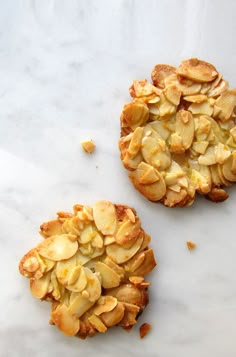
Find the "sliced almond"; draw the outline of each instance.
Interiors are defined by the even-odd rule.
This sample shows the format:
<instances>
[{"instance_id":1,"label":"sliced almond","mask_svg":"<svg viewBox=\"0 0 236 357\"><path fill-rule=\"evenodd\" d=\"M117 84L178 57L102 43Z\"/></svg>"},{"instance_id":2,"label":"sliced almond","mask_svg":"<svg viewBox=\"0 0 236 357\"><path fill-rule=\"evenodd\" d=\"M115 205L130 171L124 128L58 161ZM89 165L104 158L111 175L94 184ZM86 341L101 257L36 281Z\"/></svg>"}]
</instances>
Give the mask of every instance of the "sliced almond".
<instances>
[{"instance_id":1,"label":"sliced almond","mask_svg":"<svg viewBox=\"0 0 236 357\"><path fill-rule=\"evenodd\" d=\"M134 132L131 139L128 150L129 154L133 157L135 157L138 153L141 148L142 139L144 132L144 128L140 127L137 127Z\"/></svg>"},{"instance_id":2,"label":"sliced almond","mask_svg":"<svg viewBox=\"0 0 236 357\"><path fill-rule=\"evenodd\" d=\"M67 288L69 290L75 292L81 292L86 288L87 284L87 276L85 272L84 268L80 267L77 266L70 274L70 277L68 281Z\"/></svg>"},{"instance_id":3,"label":"sliced almond","mask_svg":"<svg viewBox=\"0 0 236 357\"><path fill-rule=\"evenodd\" d=\"M100 273L102 280L101 285L102 283L102 287L106 289L108 288L112 288L120 285L120 276L111 268L102 262L97 261L95 265L95 271L99 273Z\"/></svg>"},{"instance_id":4,"label":"sliced almond","mask_svg":"<svg viewBox=\"0 0 236 357\"><path fill-rule=\"evenodd\" d=\"M40 225L40 234L44 237L46 238L55 235L64 233L62 231L62 223L57 219L55 220L51 220L53 221L46 222Z\"/></svg>"},{"instance_id":5,"label":"sliced almond","mask_svg":"<svg viewBox=\"0 0 236 357\"><path fill-rule=\"evenodd\" d=\"M192 58L187 60L182 61L181 65L177 68L177 73L182 76L196 81L197 82L210 82L214 80L218 75L218 73L215 67L209 63L200 60L196 58Z\"/></svg>"},{"instance_id":6,"label":"sliced almond","mask_svg":"<svg viewBox=\"0 0 236 357\"><path fill-rule=\"evenodd\" d=\"M124 312L125 308L124 309L123 303L118 302L115 308L111 311L103 313L100 316L101 319L107 327L110 327L116 325L121 321L124 316Z\"/></svg>"},{"instance_id":7,"label":"sliced almond","mask_svg":"<svg viewBox=\"0 0 236 357\"><path fill-rule=\"evenodd\" d=\"M153 94L159 94L160 92L160 90L155 87L150 83L146 80L134 80L132 85L130 88L130 95L135 98L139 98L145 96L149 96Z\"/></svg>"},{"instance_id":8,"label":"sliced almond","mask_svg":"<svg viewBox=\"0 0 236 357\"><path fill-rule=\"evenodd\" d=\"M226 146L219 142L217 146L215 146L215 152L216 162L220 164L222 164L230 157L231 153L231 152Z\"/></svg>"},{"instance_id":9,"label":"sliced almond","mask_svg":"<svg viewBox=\"0 0 236 357\"><path fill-rule=\"evenodd\" d=\"M208 141L202 141L198 142L193 142L192 147L196 152L200 154L204 154L205 153L207 148L209 144Z\"/></svg>"},{"instance_id":10,"label":"sliced almond","mask_svg":"<svg viewBox=\"0 0 236 357\"><path fill-rule=\"evenodd\" d=\"M221 80L219 84L216 87L209 91L208 96L209 97L216 97L223 93L224 92L228 89L228 82L224 80Z\"/></svg>"},{"instance_id":11,"label":"sliced almond","mask_svg":"<svg viewBox=\"0 0 236 357\"><path fill-rule=\"evenodd\" d=\"M80 317L87 311L91 308L94 303L94 302L89 301L88 298L85 297L81 294L83 293L77 293L79 294L75 296L72 302L68 308L68 312L72 315L74 315L78 318Z\"/></svg>"},{"instance_id":12,"label":"sliced almond","mask_svg":"<svg viewBox=\"0 0 236 357\"><path fill-rule=\"evenodd\" d=\"M162 175L158 172L159 178L160 179L156 182L151 184L146 185L139 182L139 174L137 170L135 170L129 174L129 176L135 187L135 188L151 201L158 201L165 195L166 191L166 185Z\"/></svg>"},{"instance_id":13,"label":"sliced almond","mask_svg":"<svg viewBox=\"0 0 236 357\"><path fill-rule=\"evenodd\" d=\"M131 243L136 241L138 237L140 232L141 224L139 219L135 219L137 220L133 223L129 220L123 221L120 225L115 236L116 238L116 243L121 246L123 246L127 243Z\"/></svg>"},{"instance_id":14,"label":"sliced almond","mask_svg":"<svg viewBox=\"0 0 236 357\"><path fill-rule=\"evenodd\" d=\"M59 305L52 313L51 316L52 320L56 325L65 335L69 336L73 336L77 334L80 328L80 322L78 318L70 313L65 305L61 304L63 305Z\"/></svg>"},{"instance_id":15,"label":"sliced almond","mask_svg":"<svg viewBox=\"0 0 236 357\"><path fill-rule=\"evenodd\" d=\"M174 105L177 106L179 105L182 92L181 94L181 92L177 86L173 84L174 85L170 85L165 88L164 91L163 91L168 101Z\"/></svg>"},{"instance_id":16,"label":"sliced almond","mask_svg":"<svg viewBox=\"0 0 236 357\"><path fill-rule=\"evenodd\" d=\"M153 81L154 85L160 87L160 88L164 88L165 86L164 80L168 77L176 72L176 68L169 65L163 64L158 64L153 68L151 76Z\"/></svg>"},{"instance_id":17,"label":"sliced almond","mask_svg":"<svg viewBox=\"0 0 236 357\"><path fill-rule=\"evenodd\" d=\"M217 107L220 108L221 111L218 116L223 122L229 120L231 116L236 105L236 89L232 89L224 92L217 98L216 103Z\"/></svg>"},{"instance_id":18,"label":"sliced almond","mask_svg":"<svg viewBox=\"0 0 236 357\"><path fill-rule=\"evenodd\" d=\"M184 96L183 100L184 99L186 101L194 103L201 103L207 100L208 99L206 95L201 94L197 94L197 95L188 96Z\"/></svg>"},{"instance_id":19,"label":"sliced almond","mask_svg":"<svg viewBox=\"0 0 236 357\"><path fill-rule=\"evenodd\" d=\"M106 295L108 296L101 296L97 302L96 301L96 305L94 309L94 314L98 316L105 312L107 312L111 311L116 307L118 302L116 298L112 296Z\"/></svg>"},{"instance_id":20,"label":"sliced almond","mask_svg":"<svg viewBox=\"0 0 236 357\"><path fill-rule=\"evenodd\" d=\"M182 138L182 142L185 149L185 150L189 148L191 145L193 140L194 134L194 121L191 112L184 110L180 110L176 115L176 133Z\"/></svg>"},{"instance_id":21,"label":"sliced almond","mask_svg":"<svg viewBox=\"0 0 236 357\"><path fill-rule=\"evenodd\" d=\"M209 146L211 147L208 147L205 153L205 154L199 156L198 161L199 164L203 165L207 165L207 166L216 164L216 157L215 148L213 146Z\"/></svg>"},{"instance_id":22,"label":"sliced almond","mask_svg":"<svg viewBox=\"0 0 236 357\"><path fill-rule=\"evenodd\" d=\"M144 162L142 162L138 165L137 169L138 181L142 184L151 184L155 182L159 181L159 175L157 171L153 166L149 165Z\"/></svg>"},{"instance_id":23,"label":"sliced almond","mask_svg":"<svg viewBox=\"0 0 236 357\"><path fill-rule=\"evenodd\" d=\"M151 136L144 136L142 140L142 147L141 151L144 158L147 163L153 166L158 169L163 170L164 170L170 166L171 161L170 154L167 147L166 146L165 142L161 139L156 139L155 137Z\"/></svg>"},{"instance_id":24,"label":"sliced almond","mask_svg":"<svg viewBox=\"0 0 236 357\"><path fill-rule=\"evenodd\" d=\"M49 237L38 245L37 250L41 256L50 259L54 261L60 261L58 260L68 259L73 256L76 252L78 248L78 243L75 239L78 237L68 234L64 234L60 235L57 235Z\"/></svg>"},{"instance_id":25,"label":"sliced almond","mask_svg":"<svg viewBox=\"0 0 236 357\"><path fill-rule=\"evenodd\" d=\"M76 266L76 258L75 254L72 258L65 260L59 261L56 266L56 270L55 270L57 278L61 284L65 286L68 284L70 273Z\"/></svg>"},{"instance_id":26,"label":"sliced almond","mask_svg":"<svg viewBox=\"0 0 236 357\"><path fill-rule=\"evenodd\" d=\"M149 111L147 105L140 103L136 102L133 102L126 104L123 109L121 116L121 122L123 127L129 127L133 130L145 124L148 119Z\"/></svg>"},{"instance_id":27,"label":"sliced almond","mask_svg":"<svg viewBox=\"0 0 236 357\"><path fill-rule=\"evenodd\" d=\"M106 247L106 251L107 255L113 259L117 264L121 264L127 261L132 258L139 249L143 241L143 238L141 237L137 239L131 247L130 249L126 249L116 244L112 244Z\"/></svg>"},{"instance_id":28,"label":"sliced almond","mask_svg":"<svg viewBox=\"0 0 236 357\"><path fill-rule=\"evenodd\" d=\"M32 295L37 298L42 299L43 299L48 292L50 280L50 273L48 273L39 279L31 279L30 282L30 287Z\"/></svg>"},{"instance_id":29,"label":"sliced almond","mask_svg":"<svg viewBox=\"0 0 236 357\"><path fill-rule=\"evenodd\" d=\"M151 271L152 271L157 264L156 259L155 261L154 253L152 249L148 249L140 253L139 254L136 258L131 264L129 264L130 262L127 263L129 267L129 277L130 275L141 276L145 276Z\"/></svg>"},{"instance_id":30,"label":"sliced almond","mask_svg":"<svg viewBox=\"0 0 236 357\"><path fill-rule=\"evenodd\" d=\"M197 114L207 115L211 116L213 113L213 106L207 101L203 101L205 102L197 103L193 103L189 106L188 110L192 112L192 114L196 115Z\"/></svg>"},{"instance_id":31,"label":"sliced almond","mask_svg":"<svg viewBox=\"0 0 236 357\"><path fill-rule=\"evenodd\" d=\"M123 303L124 307L125 307L125 311L124 316L121 322L120 321L120 325L124 327L129 326L131 326L137 323L136 319L138 314L140 310L140 307L133 304L127 303Z\"/></svg>"},{"instance_id":32,"label":"sliced almond","mask_svg":"<svg viewBox=\"0 0 236 357\"><path fill-rule=\"evenodd\" d=\"M115 208L113 204L111 202L107 201L99 201L95 203L93 211L94 219L96 225L99 230L105 235L111 235L115 233L117 225L117 220Z\"/></svg>"},{"instance_id":33,"label":"sliced almond","mask_svg":"<svg viewBox=\"0 0 236 357\"><path fill-rule=\"evenodd\" d=\"M226 179L233 182L236 182L236 152L233 152L229 158L227 159L222 168L223 174Z\"/></svg>"},{"instance_id":34,"label":"sliced almond","mask_svg":"<svg viewBox=\"0 0 236 357\"><path fill-rule=\"evenodd\" d=\"M103 333L107 331L107 327L104 324L100 319L99 317L94 314L92 315L88 318L88 320L96 329L98 331L101 333Z\"/></svg>"},{"instance_id":35,"label":"sliced almond","mask_svg":"<svg viewBox=\"0 0 236 357\"><path fill-rule=\"evenodd\" d=\"M101 285L99 280L96 274L92 272L89 268L84 267L84 270L87 277L87 281L86 290L88 293L89 295L88 300L94 303L100 297L101 293Z\"/></svg>"}]
</instances>

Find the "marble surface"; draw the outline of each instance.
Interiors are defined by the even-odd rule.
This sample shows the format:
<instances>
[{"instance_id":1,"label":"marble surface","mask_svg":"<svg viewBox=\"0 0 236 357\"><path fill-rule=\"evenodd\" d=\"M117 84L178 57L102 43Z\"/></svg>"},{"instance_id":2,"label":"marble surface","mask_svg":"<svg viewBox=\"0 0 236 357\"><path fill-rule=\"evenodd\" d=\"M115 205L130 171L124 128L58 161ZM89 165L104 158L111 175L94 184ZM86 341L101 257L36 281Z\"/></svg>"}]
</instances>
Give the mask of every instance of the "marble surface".
<instances>
[{"instance_id":1,"label":"marble surface","mask_svg":"<svg viewBox=\"0 0 236 357\"><path fill-rule=\"evenodd\" d=\"M196 56L213 62L230 82L232 86L236 86L236 49L234 45L236 3L232 1L196 1L86 0L82 1L52 0L0 1L0 215L1 219L0 260L1 305L0 322L0 357L100 356L201 357L234 357L236 353L236 285L235 281L236 259L236 241L234 236L236 187L230 188L230 198L224 203L216 205L201 198L189 209L168 209L145 200L133 189L121 164L117 145L119 134L119 114L124 103L129 100L128 89L132 79L149 78L152 67L157 63L179 64L182 58ZM144 227L153 237L152 245L158 259L158 268L151 275L150 303L134 329L129 334L116 327L108 333L85 341L64 337L56 328L48 325L49 306L33 298L30 294L27 281L18 274L18 261L25 252L41 240L37 232L41 222L53 217L57 210L69 210L75 202L91 204L100 199L106 199L134 206L141 217ZM79 141L92 137L97 145L96 152L90 156L83 153ZM148 321L154 328L144 340L139 340L138 325ZM189 239L197 243L197 249L189 253L185 242Z\"/></svg>"}]
</instances>

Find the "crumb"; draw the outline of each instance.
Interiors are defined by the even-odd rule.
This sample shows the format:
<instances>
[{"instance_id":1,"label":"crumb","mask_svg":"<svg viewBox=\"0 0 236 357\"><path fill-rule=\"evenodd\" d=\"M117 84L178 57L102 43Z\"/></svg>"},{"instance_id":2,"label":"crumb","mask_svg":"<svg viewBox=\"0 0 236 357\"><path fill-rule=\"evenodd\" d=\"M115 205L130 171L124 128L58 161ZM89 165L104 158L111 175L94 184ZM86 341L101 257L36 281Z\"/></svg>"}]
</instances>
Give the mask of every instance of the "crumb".
<instances>
[{"instance_id":1,"label":"crumb","mask_svg":"<svg viewBox=\"0 0 236 357\"><path fill-rule=\"evenodd\" d=\"M140 334L140 338L144 338L148 333L151 329L152 327L151 325L147 323L143 323L140 327L139 330Z\"/></svg>"},{"instance_id":2,"label":"crumb","mask_svg":"<svg viewBox=\"0 0 236 357\"><path fill-rule=\"evenodd\" d=\"M82 140L81 145L83 149L86 153L92 153L94 150L96 146L93 141L92 139L90 140L83 141Z\"/></svg>"},{"instance_id":3,"label":"crumb","mask_svg":"<svg viewBox=\"0 0 236 357\"><path fill-rule=\"evenodd\" d=\"M196 244L194 242L188 241L186 243L189 250L192 250L196 248Z\"/></svg>"}]
</instances>

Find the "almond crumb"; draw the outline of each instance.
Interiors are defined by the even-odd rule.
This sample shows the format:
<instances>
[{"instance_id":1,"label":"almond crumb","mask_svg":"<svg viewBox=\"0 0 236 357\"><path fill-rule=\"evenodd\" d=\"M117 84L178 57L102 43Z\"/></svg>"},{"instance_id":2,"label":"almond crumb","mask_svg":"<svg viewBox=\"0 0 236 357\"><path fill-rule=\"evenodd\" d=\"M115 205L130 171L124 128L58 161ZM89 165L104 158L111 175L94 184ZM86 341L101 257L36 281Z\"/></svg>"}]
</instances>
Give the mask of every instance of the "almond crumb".
<instances>
[{"instance_id":1,"label":"almond crumb","mask_svg":"<svg viewBox=\"0 0 236 357\"><path fill-rule=\"evenodd\" d=\"M92 153L94 150L96 146L93 141L92 139L90 140L83 141L82 140L81 145L83 149L86 153Z\"/></svg>"},{"instance_id":2,"label":"almond crumb","mask_svg":"<svg viewBox=\"0 0 236 357\"><path fill-rule=\"evenodd\" d=\"M196 248L196 244L194 242L188 241L186 243L189 250L192 250Z\"/></svg>"},{"instance_id":3,"label":"almond crumb","mask_svg":"<svg viewBox=\"0 0 236 357\"><path fill-rule=\"evenodd\" d=\"M144 338L148 333L151 329L152 327L151 325L147 323L143 323L140 327L139 330L140 334L140 338Z\"/></svg>"}]
</instances>

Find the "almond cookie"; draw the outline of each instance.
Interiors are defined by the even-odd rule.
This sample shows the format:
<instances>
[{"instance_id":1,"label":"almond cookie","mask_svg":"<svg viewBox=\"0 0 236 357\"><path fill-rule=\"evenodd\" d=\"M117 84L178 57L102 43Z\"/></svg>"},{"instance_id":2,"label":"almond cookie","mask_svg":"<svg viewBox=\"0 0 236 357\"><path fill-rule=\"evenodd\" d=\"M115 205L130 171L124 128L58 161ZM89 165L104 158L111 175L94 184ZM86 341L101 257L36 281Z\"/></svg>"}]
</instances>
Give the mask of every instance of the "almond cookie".
<instances>
[{"instance_id":1,"label":"almond cookie","mask_svg":"<svg viewBox=\"0 0 236 357\"><path fill-rule=\"evenodd\" d=\"M153 84L145 80L135 80L130 88L130 94L134 99L124 106L121 115L121 137L119 143L122 161L135 188L151 201L160 202L169 207L178 206L182 207L191 205L194 201L196 192L215 202L222 202L229 196L224 189L236 181L236 130L235 121L236 89L229 89L227 82L212 64L203 61L196 58L192 58L183 61L178 68L162 64L155 65L151 75Z\"/></svg>"},{"instance_id":2,"label":"almond cookie","mask_svg":"<svg viewBox=\"0 0 236 357\"><path fill-rule=\"evenodd\" d=\"M30 279L30 291L36 298L49 301L52 307L50 323L56 325L65 335L83 337L92 336L98 332L105 333L111 326L118 325L128 330L137 322L137 318L142 312L148 303L148 288L150 284L144 278L156 265L153 250L148 247L150 236L142 229L140 220L134 209L127 206L115 204L108 201L99 201L92 207L75 204L73 213L59 212L57 219L44 223L40 227L40 233L45 239L34 248L24 255L19 264L20 273Z\"/></svg>"}]
</instances>

